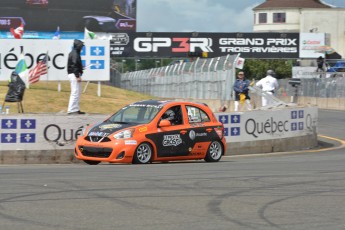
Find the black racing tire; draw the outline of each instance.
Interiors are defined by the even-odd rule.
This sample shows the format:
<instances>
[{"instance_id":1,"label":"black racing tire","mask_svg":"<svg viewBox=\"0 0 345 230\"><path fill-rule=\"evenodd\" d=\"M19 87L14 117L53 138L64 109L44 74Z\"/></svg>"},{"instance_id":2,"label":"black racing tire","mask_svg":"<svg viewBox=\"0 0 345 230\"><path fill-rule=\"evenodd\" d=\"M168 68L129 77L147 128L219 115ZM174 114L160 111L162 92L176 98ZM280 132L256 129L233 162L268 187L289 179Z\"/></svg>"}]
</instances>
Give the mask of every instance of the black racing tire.
<instances>
[{"instance_id":1,"label":"black racing tire","mask_svg":"<svg viewBox=\"0 0 345 230\"><path fill-rule=\"evenodd\" d=\"M151 162L153 154L153 149L150 143L145 142L140 144L139 144L134 153L133 160L133 164L146 164Z\"/></svg>"},{"instance_id":2,"label":"black racing tire","mask_svg":"<svg viewBox=\"0 0 345 230\"><path fill-rule=\"evenodd\" d=\"M97 165L102 161L97 161L87 160L83 160L86 164L91 165Z\"/></svg>"},{"instance_id":3,"label":"black racing tire","mask_svg":"<svg viewBox=\"0 0 345 230\"><path fill-rule=\"evenodd\" d=\"M212 141L209 147L205 157L204 160L207 162L218 162L221 158L224 153L224 149L221 142L217 141Z\"/></svg>"}]
</instances>

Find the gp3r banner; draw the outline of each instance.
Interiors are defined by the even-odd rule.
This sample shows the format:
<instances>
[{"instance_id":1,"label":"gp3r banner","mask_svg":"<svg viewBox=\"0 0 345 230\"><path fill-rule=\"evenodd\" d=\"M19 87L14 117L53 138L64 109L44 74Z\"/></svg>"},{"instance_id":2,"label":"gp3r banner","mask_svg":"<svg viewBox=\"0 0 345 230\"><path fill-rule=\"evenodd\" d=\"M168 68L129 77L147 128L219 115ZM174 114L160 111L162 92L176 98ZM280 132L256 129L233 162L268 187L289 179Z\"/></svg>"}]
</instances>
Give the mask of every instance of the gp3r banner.
<instances>
[{"instance_id":1,"label":"gp3r banner","mask_svg":"<svg viewBox=\"0 0 345 230\"><path fill-rule=\"evenodd\" d=\"M43 81L47 80L52 81L61 81L68 80L67 75L67 66L68 54L73 48L74 40L66 40L26 39L15 40L11 39L2 39L0 49L0 81L4 81L9 79L16 66L23 54L28 70L34 68L39 61L41 61L48 52L48 74L41 76L40 80ZM110 79L110 75L109 71L110 65L109 40L85 40L83 49L81 53L82 64L85 68L82 78L86 81L107 81Z\"/></svg>"},{"instance_id":2,"label":"gp3r banner","mask_svg":"<svg viewBox=\"0 0 345 230\"><path fill-rule=\"evenodd\" d=\"M299 33L116 33L111 35L111 49L110 47L111 56L116 57L187 57L204 55L210 58L241 53L242 58L250 58L277 59L282 58L286 59L299 57Z\"/></svg>"}]
</instances>

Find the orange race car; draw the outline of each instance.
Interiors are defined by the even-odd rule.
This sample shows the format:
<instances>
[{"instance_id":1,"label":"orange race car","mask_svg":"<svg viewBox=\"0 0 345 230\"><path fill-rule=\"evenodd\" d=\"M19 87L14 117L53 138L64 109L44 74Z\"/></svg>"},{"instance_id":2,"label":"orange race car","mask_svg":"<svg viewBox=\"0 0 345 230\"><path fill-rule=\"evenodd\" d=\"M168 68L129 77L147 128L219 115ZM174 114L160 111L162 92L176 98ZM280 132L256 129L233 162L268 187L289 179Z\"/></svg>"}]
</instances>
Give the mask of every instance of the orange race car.
<instances>
[{"instance_id":1,"label":"orange race car","mask_svg":"<svg viewBox=\"0 0 345 230\"><path fill-rule=\"evenodd\" d=\"M95 165L101 162L124 163L130 163L143 164L155 161L167 161L203 159L208 162L215 162L219 161L226 151L226 142L224 136L224 128L222 123L218 122L211 110L206 104L180 101L170 101L148 100L134 103L124 107L104 121L86 128L77 140L75 148L75 155L77 159L82 160L88 164Z\"/></svg>"}]
</instances>

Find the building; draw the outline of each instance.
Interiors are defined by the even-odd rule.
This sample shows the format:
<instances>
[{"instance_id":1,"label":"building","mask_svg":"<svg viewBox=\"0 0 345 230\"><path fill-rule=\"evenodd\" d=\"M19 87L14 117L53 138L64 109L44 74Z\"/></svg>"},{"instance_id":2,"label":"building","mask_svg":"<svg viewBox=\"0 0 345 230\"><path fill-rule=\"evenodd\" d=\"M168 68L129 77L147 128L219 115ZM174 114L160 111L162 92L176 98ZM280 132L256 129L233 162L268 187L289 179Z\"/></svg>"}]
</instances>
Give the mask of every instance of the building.
<instances>
[{"instance_id":1,"label":"building","mask_svg":"<svg viewBox=\"0 0 345 230\"><path fill-rule=\"evenodd\" d=\"M257 6L253 9L254 13L254 23L253 32L287 32L310 33L326 33L325 45L330 46L332 48L343 57L345 57L345 8L338 8L325 3L320 0L266 0L265 2Z\"/></svg>"}]
</instances>

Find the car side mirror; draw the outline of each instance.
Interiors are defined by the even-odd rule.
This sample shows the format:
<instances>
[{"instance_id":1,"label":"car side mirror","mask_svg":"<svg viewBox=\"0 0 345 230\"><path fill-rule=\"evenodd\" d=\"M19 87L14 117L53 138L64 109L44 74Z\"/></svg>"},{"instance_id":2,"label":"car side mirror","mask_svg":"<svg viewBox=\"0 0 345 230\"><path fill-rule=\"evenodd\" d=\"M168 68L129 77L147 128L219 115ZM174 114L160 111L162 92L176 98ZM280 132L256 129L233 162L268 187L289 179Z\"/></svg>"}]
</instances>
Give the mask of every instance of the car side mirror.
<instances>
[{"instance_id":1,"label":"car side mirror","mask_svg":"<svg viewBox=\"0 0 345 230\"><path fill-rule=\"evenodd\" d=\"M161 120L159 123L159 127L166 127L171 126L171 122L168 120Z\"/></svg>"}]
</instances>

